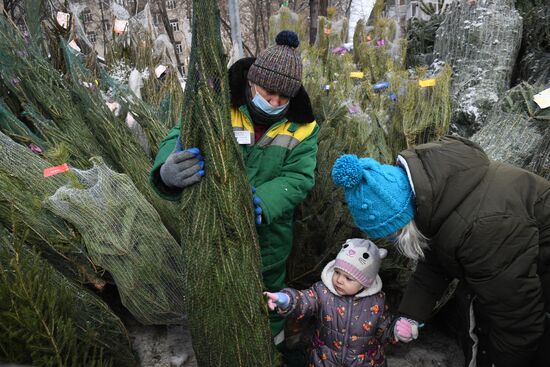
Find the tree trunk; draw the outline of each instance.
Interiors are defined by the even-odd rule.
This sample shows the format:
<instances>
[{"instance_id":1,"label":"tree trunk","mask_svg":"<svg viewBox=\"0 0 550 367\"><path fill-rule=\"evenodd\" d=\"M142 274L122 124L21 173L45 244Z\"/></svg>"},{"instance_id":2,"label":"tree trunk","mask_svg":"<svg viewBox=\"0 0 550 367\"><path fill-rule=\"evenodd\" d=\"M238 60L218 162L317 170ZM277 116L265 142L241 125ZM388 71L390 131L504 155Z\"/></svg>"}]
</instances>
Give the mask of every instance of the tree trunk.
<instances>
[{"instance_id":1,"label":"tree trunk","mask_svg":"<svg viewBox=\"0 0 550 367\"><path fill-rule=\"evenodd\" d=\"M228 9L231 28L231 37L234 50L238 59L243 58L243 49L240 25L239 7L238 0L228 0Z\"/></svg>"},{"instance_id":2,"label":"tree trunk","mask_svg":"<svg viewBox=\"0 0 550 367\"><path fill-rule=\"evenodd\" d=\"M310 25L309 29L310 41L310 45L313 45L315 43L317 31L318 22L319 10L320 0L311 0L309 1L310 13Z\"/></svg>"}]
</instances>

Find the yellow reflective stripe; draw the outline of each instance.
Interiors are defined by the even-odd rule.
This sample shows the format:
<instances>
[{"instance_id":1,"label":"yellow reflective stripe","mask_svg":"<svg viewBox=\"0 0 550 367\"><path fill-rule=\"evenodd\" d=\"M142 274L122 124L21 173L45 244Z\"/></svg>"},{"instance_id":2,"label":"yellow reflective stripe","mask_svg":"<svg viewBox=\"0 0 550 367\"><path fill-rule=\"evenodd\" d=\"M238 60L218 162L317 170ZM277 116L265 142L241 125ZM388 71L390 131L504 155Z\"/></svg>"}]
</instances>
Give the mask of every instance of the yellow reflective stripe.
<instances>
[{"instance_id":1,"label":"yellow reflective stripe","mask_svg":"<svg viewBox=\"0 0 550 367\"><path fill-rule=\"evenodd\" d=\"M273 139L277 136L284 135L290 136L296 139L300 142L304 140L310 136L314 130L317 125L316 121L306 124L301 124L295 132L289 132L288 130L293 123L288 121L284 123L269 131L266 135Z\"/></svg>"},{"instance_id":2,"label":"yellow reflective stripe","mask_svg":"<svg viewBox=\"0 0 550 367\"><path fill-rule=\"evenodd\" d=\"M246 130L252 133L254 133L254 131L253 127L251 123L239 109L234 107L231 107L231 122L234 130Z\"/></svg>"}]
</instances>

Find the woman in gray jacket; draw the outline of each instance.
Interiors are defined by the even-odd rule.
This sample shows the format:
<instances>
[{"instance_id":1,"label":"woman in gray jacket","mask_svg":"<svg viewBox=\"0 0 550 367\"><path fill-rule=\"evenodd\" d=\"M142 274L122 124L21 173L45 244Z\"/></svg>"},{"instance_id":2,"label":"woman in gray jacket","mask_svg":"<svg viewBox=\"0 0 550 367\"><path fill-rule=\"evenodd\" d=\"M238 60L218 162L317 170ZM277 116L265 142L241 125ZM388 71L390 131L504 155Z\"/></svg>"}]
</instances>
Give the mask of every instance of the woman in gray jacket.
<instances>
[{"instance_id":1,"label":"woman in gray jacket","mask_svg":"<svg viewBox=\"0 0 550 367\"><path fill-rule=\"evenodd\" d=\"M548 366L550 346L549 320L550 310L550 181L527 171L503 163L491 161L477 144L462 138L449 136L440 140L405 150L399 154L396 166L379 164L375 159L344 155L335 162L332 173L335 183L344 187L348 206L358 227L372 238L393 237L402 253L410 258L419 260L400 305L399 312L419 322L427 320L436 304L453 278L457 278L468 293L464 300L465 319L462 328L467 342L463 344L467 365L507 367ZM486 322L480 329L479 321ZM486 345L479 345L485 339Z\"/></svg>"}]
</instances>

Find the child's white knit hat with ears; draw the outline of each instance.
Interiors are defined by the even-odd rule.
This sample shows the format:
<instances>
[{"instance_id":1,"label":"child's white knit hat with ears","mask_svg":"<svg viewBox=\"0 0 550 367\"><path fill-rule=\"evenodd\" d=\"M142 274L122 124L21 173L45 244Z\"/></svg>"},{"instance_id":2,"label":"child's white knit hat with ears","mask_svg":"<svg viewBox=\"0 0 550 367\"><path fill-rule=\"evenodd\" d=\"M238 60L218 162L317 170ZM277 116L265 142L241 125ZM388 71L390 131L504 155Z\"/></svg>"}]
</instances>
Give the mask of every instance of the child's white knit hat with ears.
<instances>
[{"instance_id":1,"label":"child's white knit hat with ears","mask_svg":"<svg viewBox=\"0 0 550 367\"><path fill-rule=\"evenodd\" d=\"M368 289L376 279L380 268L382 259L387 256L387 250L378 248L374 243L365 239L355 238L353 239L348 239L343 245L334 262L333 267L341 270L347 273L357 280L362 285Z\"/></svg>"}]
</instances>

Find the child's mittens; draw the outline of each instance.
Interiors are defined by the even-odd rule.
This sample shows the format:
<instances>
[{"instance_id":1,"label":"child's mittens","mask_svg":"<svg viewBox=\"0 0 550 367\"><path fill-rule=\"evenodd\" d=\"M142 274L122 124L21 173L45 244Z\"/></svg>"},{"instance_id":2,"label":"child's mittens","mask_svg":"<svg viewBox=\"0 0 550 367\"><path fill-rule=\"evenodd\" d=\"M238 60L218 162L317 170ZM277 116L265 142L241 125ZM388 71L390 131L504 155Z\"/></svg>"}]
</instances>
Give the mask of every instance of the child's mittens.
<instances>
[{"instance_id":1,"label":"child's mittens","mask_svg":"<svg viewBox=\"0 0 550 367\"><path fill-rule=\"evenodd\" d=\"M397 340L406 343L410 342L418 337L418 322L406 318L400 317L395 324L394 329L394 334Z\"/></svg>"},{"instance_id":2,"label":"child's mittens","mask_svg":"<svg viewBox=\"0 0 550 367\"><path fill-rule=\"evenodd\" d=\"M280 292L272 293L268 292L264 292L264 293L268 298L268 308L273 311L273 310L278 307L281 309L287 309L290 303L290 299L288 295L284 293Z\"/></svg>"}]
</instances>

